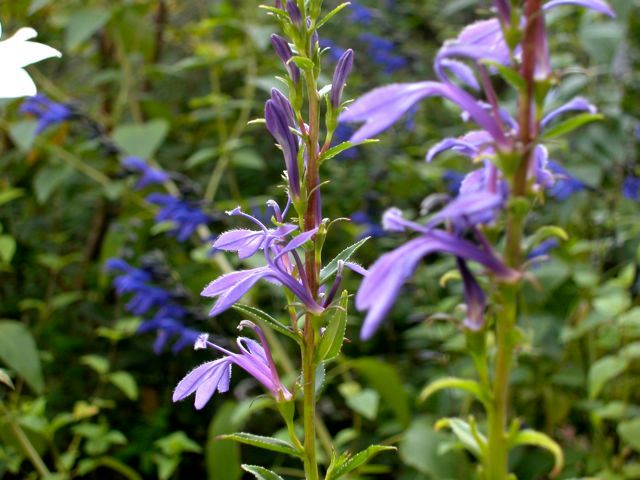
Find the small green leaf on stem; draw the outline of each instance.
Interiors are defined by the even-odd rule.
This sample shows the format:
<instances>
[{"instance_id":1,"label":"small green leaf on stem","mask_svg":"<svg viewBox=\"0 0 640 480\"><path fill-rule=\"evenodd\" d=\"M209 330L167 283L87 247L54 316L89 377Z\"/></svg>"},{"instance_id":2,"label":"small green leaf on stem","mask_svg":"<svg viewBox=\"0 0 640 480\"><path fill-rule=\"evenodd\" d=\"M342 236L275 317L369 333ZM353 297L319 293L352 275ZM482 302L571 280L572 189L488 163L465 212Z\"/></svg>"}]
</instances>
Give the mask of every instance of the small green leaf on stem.
<instances>
[{"instance_id":1,"label":"small green leaf on stem","mask_svg":"<svg viewBox=\"0 0 640 480\"><path fill-rule=\"evenodd\" d=\"M552 439L544 433L529 429L521 430L511 439L511 446L526 445L539 447L547 450L554 456L554 469L550 472L550 476L553 477L557 476L563 468L564 464L564 457L561 447Z\"/></svg>"}]
</instances>

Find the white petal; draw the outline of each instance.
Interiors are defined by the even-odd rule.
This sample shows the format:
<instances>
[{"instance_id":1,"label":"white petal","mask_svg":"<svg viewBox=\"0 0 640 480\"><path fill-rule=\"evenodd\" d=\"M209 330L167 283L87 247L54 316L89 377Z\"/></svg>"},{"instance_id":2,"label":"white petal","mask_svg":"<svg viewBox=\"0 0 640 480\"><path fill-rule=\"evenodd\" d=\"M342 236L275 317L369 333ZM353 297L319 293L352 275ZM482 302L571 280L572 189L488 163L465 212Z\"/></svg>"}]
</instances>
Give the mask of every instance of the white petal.
<instances>
[{"instance_id":1,"label":"white petal","mask_svg":"<svg viewBox=\"0 0 640 480\"><path fill-rule=\"evenodd\" d=\"M4 67L23 67L50 57L60 57L61 53L49 46L37 42L21 41L15 41L11 39L0 43L0 64Z\"/></svg>"},{"instance_id":2,"label":"white petal","mask_svg":"<svg viewBox=\"0 0 640 480\"><path fill-rule=\"evenodd\" d=\"M26 71L20 68L11 68L1 74L0 77L0 98L14 98L26 96L34 96L37 92L35 84Z\"/></svg>"}]
</instances>

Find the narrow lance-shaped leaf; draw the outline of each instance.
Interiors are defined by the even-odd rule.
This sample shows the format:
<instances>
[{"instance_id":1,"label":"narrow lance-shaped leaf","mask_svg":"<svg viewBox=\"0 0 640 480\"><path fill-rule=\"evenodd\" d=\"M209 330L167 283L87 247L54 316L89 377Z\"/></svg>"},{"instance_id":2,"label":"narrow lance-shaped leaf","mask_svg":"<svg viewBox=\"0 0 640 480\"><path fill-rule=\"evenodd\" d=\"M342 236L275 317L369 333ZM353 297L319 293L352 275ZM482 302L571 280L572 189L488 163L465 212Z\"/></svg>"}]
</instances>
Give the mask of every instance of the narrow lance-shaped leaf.
<instances>
[{"instance_id":1,"label":"narrow lance-shaped leaf","mask_svg":"<svg viewBox=\"0 0 640 480\"><path fill-rule=\"evenodd\" d=\"M552 439L544 433L529 429L520 430L511 441L511 446L523 445L536 446L547 450L553 455L555 464L554 465L554 469L550 472L550 476L553 477L557 476L563 468L564 464L564 456L561 447Z\"/></svg>"},{"instance_id":2,"label":"narrow lance-shaped leaf","mask_svg":"<svg viewBox=\"0 0 640 480\"><path fill-rule=\"evenodd\" d=\"M340 352L343 344L346 327L348 299L348 291L343 290L339 304L339 308L331 318L327 327L322 335L317 351L317 361L323 361L330 360L336 357Z\"/></svg>"},{"instance_id":3,"label":"narrow lance-shaped leaf","mask_svg":"<svg viewBox=\"0 0 640 480\"><path fill-rule=\"evenodd\" d=\"M435 429L440 430L443 428L450 428L454 434L467 450L474 454L479 460L483 460L486 454L487 444L486 438L478 432L472 424L468 423L461 419L457 418L445 418L436 422Z\"/></svg>"},{"instance_id":4,"label":"narrow lance-shaped leaf","mask_svg":"<svg viewBox=\"0 0 640 480\"><path fill-rule=\"evenodd\" d=\"M263 467L253 465L249 465L243 464L242 467L243 470L254 475L257 480L284 480L280 476L273 472Z\"/></svg>"},{"instance_id":5,"label":"narrow lance-shaped leaf","mask_svg":"<svg viewBox=\"0 0 640 480\"><path fill-rule=\"evenodd\" d=\"M542 139L545 140L551 139L569 133L578 128L586 124L596 121L603 120L602 114L584 113L561 122L549 128L543 132Z\"/></svg>"},{"instance_id":6,"label":"narrow lance-shaped leaf","mask_svg":"<svg viewBox=\"0 0 640 480\"><path fill-rule=\"evenodd\" d=\"M325 480L334 480L351 472L370 461L373 456L383 451L396 450L394 446L373 445L354 455L349 454L348 452L343 454L330 466Z\"/></svg>"},{"instance_id":7,"label":"narrow lance-shaped leaf","mask_svg":"<svg viewBox=\"0 0 640 480\"><path fill-rule=\"evenodd\" d=\"M486 406L488 406L490 402L489 396L478 382L471 380L466 380L454 377L445 377L432 382L422 390L419 396L419 401L423 402L432 395L437 392L444 389L459 389L469 393Z\"/></svg>"},{"instance_id":8,"label":"narrow lance-shaped leaf","mask_svg":"<svg viewBox=\"0 0 640 480\"><path fill-rule=\"evenodd\" d=\"M320 273L320 283L327 282L328 278L336 272L338 268L338 262L341 260L347 262L352 256L370 237L366 237L343 250L323 268Z\"/></svg>"},{"instance_id":9,"label":"narrow lance-shaped leaf","mask_svg":"<svg viewBox=\"0 0 640 480\"><path fill-rule=\"evenodd\" d=\"M297 342L300 342L300 338L286 326L273 317L259 309L251 306L240 304L235 304L232 308L258 322L264 322L266 325L274 330L291 338Z\"/></svg>"},{"instance_id":10,"label":"narrow lance-shaped leaf","mask_svg":"<svg viewBox=\"0 0 640 480\"><path fill-rule=\"evenodd\" d=\"M276 438L263 436L242 432L218 436L218 438L224 440L233 440L245 444L268 450L286 454L298 458L302 458L303 452L298 451L289 443Z\"/></svg>"}]
</instances>

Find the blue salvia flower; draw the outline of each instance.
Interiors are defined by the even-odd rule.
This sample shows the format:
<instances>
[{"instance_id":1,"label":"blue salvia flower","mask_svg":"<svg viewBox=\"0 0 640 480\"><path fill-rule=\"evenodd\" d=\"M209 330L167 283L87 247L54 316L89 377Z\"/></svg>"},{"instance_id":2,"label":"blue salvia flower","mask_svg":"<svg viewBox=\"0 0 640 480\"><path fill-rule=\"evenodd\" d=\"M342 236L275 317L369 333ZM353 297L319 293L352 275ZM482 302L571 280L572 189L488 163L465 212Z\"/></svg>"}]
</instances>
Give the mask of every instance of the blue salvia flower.
<instances>
[{"instance_id":1,"label":"blue salvia flower","mask_svg":"<svg viewBox=\"0 0 640 480\"><path fill-rule=\"evenodd\" d=\"M140 177L136 183L134 189L141 189L154 184L161 184L169 180L169 175L163 171L153 167L141 158L133 156L127 156L121 162L122 166L127 170L131 172L135 172L140 174Z\"/></svg>"},{"instance_id":2,"label":"blue salvia flower","mask_svg":"<svg viewBox=\"0 0 640 480\"><path fill-rule=\"evenodd\" d=\"M640 178L634 175L628 175L625 179L623 185L622 191L624 197L630 200L636 201L640 200Z\"/></svg>"},{"instance_id":3,"label":"blue salvia flower","mask_svg":"<svg viewBox=\"0 0 640 480\"><path fill-rule=\"evenodd\" d=\"M204 213L195 203L180 199L168 194L152 193L146 197L147 201L161 207L155 217L156 222L172 222L174 225L170 232L178 241L183 242L193 235L201 225L207 225L211 219L210 216Z\"/></svg>"},{"instance_id":4,"label":"blue salvia flower","mask_svg":"<svg viewBox=\"0 0 640 480\"><path fill-rule=\"evenodd\" d=\"M152 278L149 272L132 266L122 259L114 258L106 261L106 268L108 272L120 272L122 273L114 278L114 286L118 295L133 294L125 308L130 312L136 315L142 315L147 313L152 309L161 307L167 304L171 298L170 294L164 289L152 284Z\"/></svg>"},{"instance_id":5,"label":"blue salvia flower","mask_svg":"<svg viewBox=\"0 0 640 480\"><path fill-rule=\"evenodd\" d=\"M405 67L408 63L405 58L397 54L397 48L393 42L389 40L370 33L364 33L358 38L367 45L367 52L372 61L376 64L382 67L385 73L390 74Z\"/></svg>"},{"instance_id":6,"label":"blue salvia flower","mask_svg":"<svg viewBox=\"0 0 640 480\"><path fill-rule=\"evenodd\" d=\"M20 113L32 115L38 119L38 123L35 134L39 134L49 127L72 119L75 115L73 108L67 104L55 102L51 100L44 94L38 94L34 96L26 98L23 102L20 108Z\"/></svg>"},{"instance_id":7,"label":"blue salvia flower","mask_svg":"<svg viewBox=\"0 0 640 480\"><path fill-rule=\"evenodd\" d=\"M527 256L528 260L539 259L547 256L550 251L558 247L559 243L558 239L554 238L550 238L543 241L538 245L534 248L530 250Z\"/></svg>"},{"instance_id":8,"label":"blue salvia flower","mask_svg":"<svg viewBox=\"0 0 640 480\"><path fill-rule=\"evenodd\" d=\"M353 22L364 26L368 26L371 24L373 17L373 12L368 8L357 2L352 1L350 5L350 12L349 19Z\"/></svg>"},{"instance_id":9,"label":"blue salvia flower","mask_svg":"<svg viewBox=\"0 0 640 480\"><path fill-rule=\"evenodd\" d=\"M225 355L217 360L204 363L187 374L176 386L173 396L173 402L179 401L195 393L195 409L202 409L216 391L223 393L229 391L232 364L240 367L256 379L278 400L289 401L293 396L281 382L268 344L262 330L256 325L246 320L239 324L240 329L247 327L253 330L258 337L259 343L246 337L238 337L237 344L240 354L230 351L209 341L207 334L201 335L195 343L195 349L205 349L210 348Z\"/></svg>"},{"instance_id":10,"label":"blue salvia flower","mask_svg":"<svg viewBox=\"0 0 640 480\"><path fill-rule=\"evenodd\" d=\"M549 164L549 169L553 172L555 179L553 186L547 190L548 195L560 201L564 201L576 193L586 189L587 185L583 182L570 174L566 169L556 162L550 161Z\"/></svg>"},{"instance_id":11,"label":"blue salvia flower","mask_svg":"<svg viewBox=\"0 0 640 480\"><path fill-rule=\"evenodd\" d=\"M367 212L363 211L358 211L353 213L350 217L351 220L354 224L363 226L364 230L358 236L358 240L366 237L382 237L388 235L387 231L383 229L380 223L375 222Z\"/></svg>"},{"instance_id":12,"label":"blue salvia flower","mask_svg":"<svg viewBox=\"0 0 640 480\"><path fill-rule=\"evenodd\" d=\"M337 61L343 56L347 49L340 47L332 41L324 38L320 40L320 45L324 50L326 47L329 56L332 60Z\"/></svg>"}]
</instances>

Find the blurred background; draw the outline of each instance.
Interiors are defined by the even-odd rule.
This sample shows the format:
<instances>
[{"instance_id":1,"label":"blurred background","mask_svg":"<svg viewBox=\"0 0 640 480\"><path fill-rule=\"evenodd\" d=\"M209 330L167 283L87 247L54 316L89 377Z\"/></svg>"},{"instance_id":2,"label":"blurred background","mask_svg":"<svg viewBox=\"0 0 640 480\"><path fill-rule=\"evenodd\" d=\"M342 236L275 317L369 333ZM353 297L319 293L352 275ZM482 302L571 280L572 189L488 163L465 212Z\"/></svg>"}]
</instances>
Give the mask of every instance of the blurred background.
<instances>
[{"instance_id":1,"label":"blurred background","mask_svg":"<svg viewBox=\"0 0 640 480\"><path fill-rule=\"evenodd\" d=\"M236 388L196 412L190 401L171 404L172 389L188 370L212 357L191 347L198 332L207 332L224 343L235 336L239 313L230 311L214 319L206 317L211 304L198 293L210 281L239 263L236 257L209 252L214 235L239 225L223 213L237 206L268 220L267 198L284 202L280 176L283 161L263 125L246 123L262 116L263 105L283 69L268 40L278 26L254 0L13 0L0 3L3 39L25 25L36 28L39 40L63 52L64 57L28 67L43 96L0 102L0 364L13 389L0 385L0 479L41 479L21 446L16 431L25 434L46 463L51 479L241 479L239 463L272 465L286 478L301 478L301 471L282 456L214 439L219 434L243 430L265 435L281 428L256 382L236 370ZM538 283L528 286L521 325L526 344L512 378L514 406L523 423L546 432L562 444L568 463L560 478L640 479L640 284L637 271L640 258L640 146L640 0L610 0L618 15L615 21L574 7L557 8L548 17L553 63L559 76L553 99L559 104L577 95L588 97L607 118L549 146L559 179L529 224L558 224L570 234L567 242L546 242L533 271ZM319 410L339 449L357 449L372 443L394 443L400 451L383 454L353 479L472 479L471 461L451 434L432 429L436 418L480 411L466 396L447 390L420 404L417 394L431 380L446 375L473 376L474 368L465 354L459 281L440 286L440 278L455 265L451 258L432 258L421 267L373 341L359 342L360 313L349 311L348 343L341 357L327 368ZM392 205L417 215L432 195L455 193L461 176L472 168L464 159L449 154L428 165L423 159L428 148L442 137L463 134L457 109L441 100L428 100L380 138L382 142L348 151L324 165L324 216L350 218L333 230L326 248L328 259L359 238L372 237L356 256L365 267L403 239L383 232L379 217ZM321 45L332 48L325 56L325 84L343 48L355 49L355 68L344 95L354 98L380 84L433 79L432 60L440 45L472 21L490 16L489 0L358 0L321 30ZM522 448L512 456L519 479L543 479L553 463L547 452ZM248 300L278 317L285 302L276 290L262 284ZM289 382L297 363L285 338L273 347ZM350 137L347 124L340 129L341 141ZM354 292L359 278L347 279Z\"/></svg>"}]
</instances>

